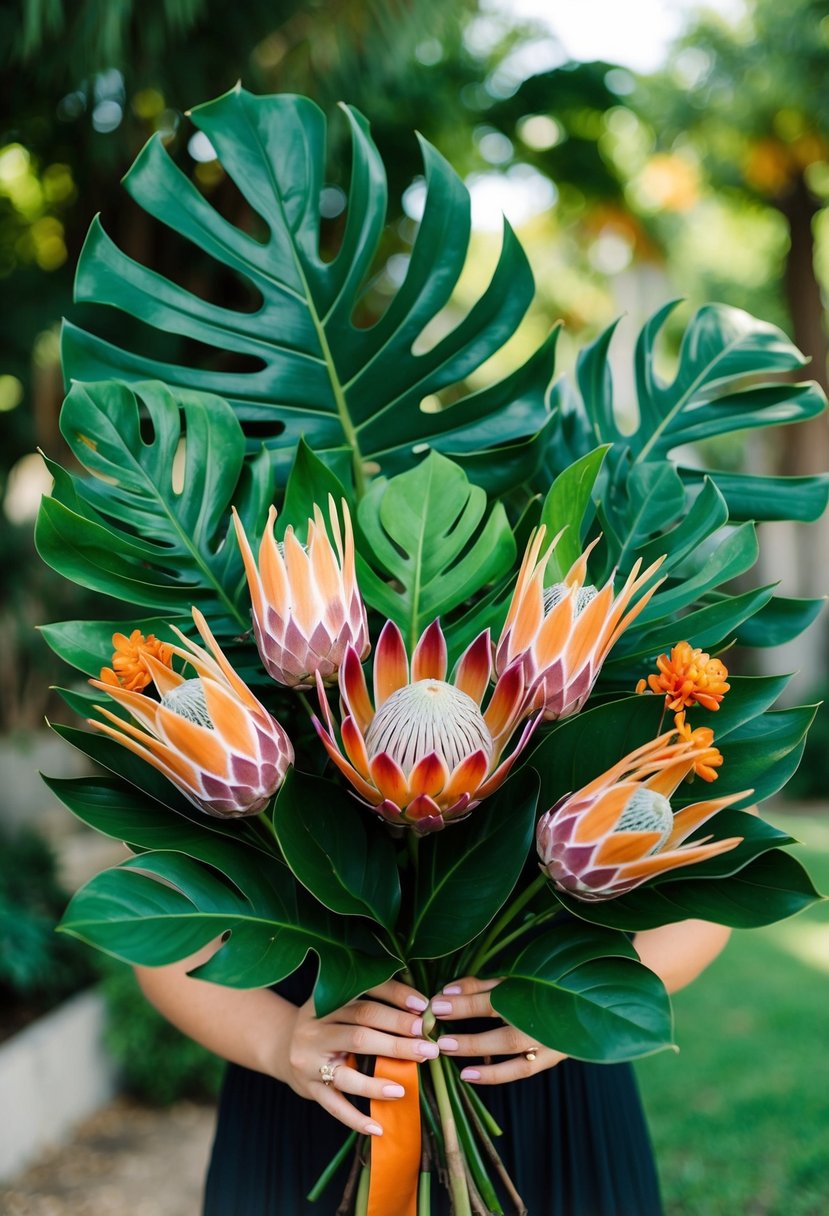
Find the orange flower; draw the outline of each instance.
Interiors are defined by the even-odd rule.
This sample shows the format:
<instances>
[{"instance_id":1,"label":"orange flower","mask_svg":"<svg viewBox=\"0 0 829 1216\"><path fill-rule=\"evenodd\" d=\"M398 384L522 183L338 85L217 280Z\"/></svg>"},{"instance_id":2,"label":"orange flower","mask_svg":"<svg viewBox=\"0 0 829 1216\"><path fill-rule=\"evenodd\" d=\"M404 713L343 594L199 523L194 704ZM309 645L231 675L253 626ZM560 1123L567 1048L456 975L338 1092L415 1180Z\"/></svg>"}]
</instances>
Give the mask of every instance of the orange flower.
<instances>
[{"instance_id":1,"label":"orange flower","mask_svg":"<svg viewBox=\"0 0 829 1216\"><path fill-rule=\"evenodd\" d=\"M146 654L150 655L165 667L172 668L172 646L162 642L152 634L145 636L136 628L128 637L122 633L114 633L112 639L114 649L111 668L102 667L99 678L103 683L124 688L130 691L140 692L154 681L146 661Z\"/></svg>"},{"instance_id":2,"label":"orange flower","mask_svg":"<svg viewBox=\"0 0 829 1216\"><path fill-rule=\"evenodd\" d=\"M716 780L718 775L715 770L723 764L723 756L713 744L714 732L708 727L698 727L693 730L685 720L685 711L676 713L674 721L679 738L696 747L705 749L694 761L693 772L705 781L710 782Z\"/></svg>"},{"instance_id":3,"label":"orange flower","mask_svg":"<svg viewBox=\"0 0 829 1216\"><path fill-rule=\"evenodd\" d=\"M720 660L711 658L699 648L693 648L686 640L672 647L670 658L664 654L657 659L658 674L647 677L647 684L654 693L666 695L666 707L679 712L697 703L710 710L716 710L730 686L727 682L728 670ZM644 691L645 682L640 680L636 691Z\"/></svg>"}]
</instances>

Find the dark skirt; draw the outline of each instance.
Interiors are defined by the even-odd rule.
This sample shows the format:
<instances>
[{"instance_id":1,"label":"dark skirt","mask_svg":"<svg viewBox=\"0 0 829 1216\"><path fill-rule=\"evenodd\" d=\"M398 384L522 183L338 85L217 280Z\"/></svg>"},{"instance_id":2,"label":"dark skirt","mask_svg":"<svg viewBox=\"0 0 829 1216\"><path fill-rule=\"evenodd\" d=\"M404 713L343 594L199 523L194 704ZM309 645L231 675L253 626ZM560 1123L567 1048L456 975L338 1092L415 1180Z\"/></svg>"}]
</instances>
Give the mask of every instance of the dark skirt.
<instances>
[{"instance_id":1,"label":"dark skirt","mask_svg":"<svg viewBox=\"0 0 829 1216\"><path fill-rule=\"evenodd\" d=\"M594 1065L568 1059L556 1067L521 1082L477 1089L505 1132L496 1144L532 1216L659 1216L662 1211L651 1146L631 1065ZM314 1103L300 1098L286 1085L232 1064L228 1068L220 1100L216 1133L207 1180L203 1216L334 1216L348 1172L349 1160L318 1202L310 1205L304 1196L344 1141L349 1131ZM281 994L296 1002L303 998L297 976L278 987ZM447 1216L449 1203L435 1183L432 1204L433 1216Z\"/></svg>"}]
</instances>

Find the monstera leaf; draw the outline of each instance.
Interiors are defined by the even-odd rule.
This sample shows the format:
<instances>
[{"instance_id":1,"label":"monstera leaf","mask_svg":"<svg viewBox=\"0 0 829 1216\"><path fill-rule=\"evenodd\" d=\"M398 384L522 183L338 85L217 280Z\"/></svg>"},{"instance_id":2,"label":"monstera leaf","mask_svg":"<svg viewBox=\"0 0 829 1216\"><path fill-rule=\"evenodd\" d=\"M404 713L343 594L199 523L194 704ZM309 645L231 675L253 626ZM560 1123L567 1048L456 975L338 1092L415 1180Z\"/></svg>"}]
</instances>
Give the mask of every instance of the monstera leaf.
<instances>
[{"instance_id":1,"label":"monstera leaf","mask_svg":"<svg viewBox=\"0 0 829 1216\"><path fill-rule=\"evenodd\" d=\"M353 152L347 215L341 245L331 261L321 253L319 203L325 168L325 118L312 101L296 96L255 96L238 88L192 111L192 120L211 141L224 168L267 231L262 241L223 218L175 165L157 136L147 144L124 181L136 203L214 260L243 278L259 299L257 310L246 312L207 301L125 255L94 220L77 269L76 299L113 306L159 331L194 340L212 351L253 360L256 370L233 371L171 363L119 348L69 323L64 332L63 359L67 377L84 380L160 378L172 386L211 392L229 400L250 440L271 450L282 484L301 435L318 452L351 448L356 486L362 487L366 461L389 475L406 468L429 446L455 455L488 490L518 484L535 470L549 413L545 396L553 369L554 335L506 380L469 395L448 409L424 413L423 399L462 382L509 339L529 305L535 287L526 257L508 225L493 280L464 320L427 349L414 352L427 327L449 301L467 257L471 199L461 180L431 145L421 140L426 188L424 212L403 283L383 315L365 329L355 325L354 314L375 260L386 219L386 175L364 118L347 106Z\"/></svg>"},{"instance_id":2,"label":"monstera leaf","mask_svg":"<svg viewBox=\"0 0 829 1216\"><path fill-rule=\"evenodd\" d=\"M244 436L232 410L222 399L150 382L131 387L111 381L73 385L61 413L61 429L72 452L92 476L82 479L52 465L55 476L53 495L42 500L35 537L40 554L54 569L78 583L127 603L183 615L196 603L220 631L246 629L249 620L240 593L244 575L236 543L227 543L227 516L232 501L250 531L260 530L272 495L272 479L267 456L245 459ZM152 435L142 433L142 412L152 427Z\"/></svg>"}]
</instances>

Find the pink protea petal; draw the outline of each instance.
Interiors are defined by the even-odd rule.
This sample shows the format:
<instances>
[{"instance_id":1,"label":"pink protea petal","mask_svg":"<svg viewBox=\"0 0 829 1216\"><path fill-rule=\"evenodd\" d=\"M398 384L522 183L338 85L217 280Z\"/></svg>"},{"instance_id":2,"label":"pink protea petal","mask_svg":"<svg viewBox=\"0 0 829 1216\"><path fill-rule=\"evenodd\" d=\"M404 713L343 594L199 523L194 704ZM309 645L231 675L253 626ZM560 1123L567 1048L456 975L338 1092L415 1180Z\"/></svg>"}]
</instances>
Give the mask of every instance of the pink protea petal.
<instances>
[{"instance_id":1,"label":"pink protea petal","mask_svg":"<svg viewBox=\"0 0 829 1216\"><path fill-rule=\"evenodd\" d=\"M580 815L574 838L579 842L595 841L613 831L631 797L635 794L638 787L635 783L627 783L614 786L599 794L590 809Z\"/></svg>"},{"instance_id":2,"label":"pink protea petal","mask_svg":"<svg viewBox=\"0 0 829 1216\"><path fill-rule=\"evenodd\" d=\"M341 726L341 735L343 744L349 759L354 767L364 778L369 779L370 765L364 739L354 721L350 716L345 716Z\"/></svg>"},{"instance_id":3,"label":"pink protea petal","mask_svg":"<svg viewBox=\"0 0 829 1216\"><path fill-rule=\"evenodd\" d=\"M477 750L463 760L455 769L450 776L443 790L441 801L447 805L452 804L465 793L471 796L476 794L489 769L490 762L488 756L481 750Z\"/></svg>"},{"instance_id":4,"label":"pink protea petal","mask_svg":"<svg viewBox=\"0 0 829 1216\"><path fill-rule=\"evenodd\" d=\"M662 833L658 831L618 831L612 832L601 840L595 853L595 863L601 866L614 865L641 860L649 855L662 839Z\"/></svg>"},{"instance_id":5,"label":"pink protea petal","mask_svg":"<svg viewBox=\"0 0 829 1216\"><path fill-rule=\"evenodd\" d=\"M160 697L164 695L184 682L185 677L180 674L165 664L158 661L150 651L141 649L142 658L151 676Z\"/></svg>"},{"instance_id":6,"label":"pink protea petal","mask_svg":"<svg viewBox=\"0 0 829 1216\"><path fill-rule=\"evenodd\" d=\"M674 813L673 830L665 845L665 851L670 850L684 841L694 830L723 809L751 795L754 790L748 789L730 795L694 803Z\"/></svg>"},{"instance_id":7,"label":"pink protea petal","mask_svg":"<svg viewBox=\"0 0 829 1216\"><path fill-rule=\"evenodd\" d=\"M250 755L255 747L255 736L251 714L235 697L213 681L203 679L202 686L204 692L206 708L218 736L226 747L240 755Z\"/></svg>"},{"instance_id":8,"label":"pink protea petal","mask_svg":"<svg viewBox=\"0 0 829 1216\"><path fill-rule=\"evenodd\" d=\"M159 711L158 722L160 731L170 747L187 758L192 763L199 768L221 776L227 772L229 764L229 751L215 731L191 721L174 711L161 706Z\"/></svg>"},{"instance_id":9,"label":"pink protea petal","mask_svg":"<svg viewBox=\"0 0 829 1216\"><path fill-rule=\"evenodd\" d=\"M405 813L407 820L415 822L419 820L435 820L443 827L443 817L441 809L437 803L427 795L423 794L414 799L406 808Z\"/></svg>"},{"instance_id":10,"label":"pink protea petal","mask_svg":"<svg viewBox=\"0 0 829 1216\"><path fill-rule=\"evenodd\" d=\"M498 739L504 732L510 728L518 715L524 699L525 688L523 672L520 662L515 662L498 678L493 695L484 714L484 720L494 740Z\"/></svg>"},{"instance_id":11,"label":"pink protea petal","mask_svg":"<svg viewBox=\"0 0 829 1216\"><path fill-rule=\"evenodd\" d=\"M541 715L535 715L525 726L518 743L507 758L503 760L485 782L475 792L476 799L480 801L487 797L499 787L504 781L532 735L541 719Z\"/></svg>"},{"instance_id":12,"label":"pink protea petal","mask_svg":"<svg viewBox=\"0 0 829 1216\"><path fill-rule=\"evenodd\" d=\"M489 684L492 670L492 651L490 633L488 629L476 638L466 649L459 660L453 681L456 686L466 693L479 705Z\"/></svg>"},{"instance_id":13,"label":"pink protea petal","mask_svg":"<svg viewBox=\"0 0 829 1216\"><path fill-rule=\"evenodd\" d=\"M180 788L189 789L198 789L199 783L196 769L182 756L174 751L170 746L119 718L103 707L95 706L97 710L111 720L112 725L93 719L88 719L89 725L110 737L155 767Z\"/></svg>"},{"instance_id":14,"label":"pink protea petal","mask_svg":"<svg viewBox=\"0 0 829 1216\"><path fill-rule=\"evenodd\" d=\"M420 759L409 774L409 797L413 798L425 794L435 798L440 794L447 782L449 775L446 765L436 753L432 752Z\"/></svg>"},{"instance_id":15,"label":"pink protea petal","mask_svg":"<svg viewBox=\"0 0 829 1216\"><path fill-rule=\"evenodd\" d=\"M255 559L241 520L234 505L231 509L232 519L245 570L249 590L251 597L254 615L261 618L265 607L262 583ZM276 516L276 509L271 506L265 531L272 533L273 523Z\"/></svg>"},{"instance_id":16,"label":"pink protea petal","mask_svg":"<svg viewBox=\"0 0 829 1216\"><path fill-rule=\"evenodd\" d=\"M229 685L243 703L252 709L264 712L264 708L247 686L240 678L226 658L210 629L205 618L198 608L192 607L192 613L195 624L215 663Z\"/></svg>"},{"instance_id":17,"label":"pink protea petal","mask_svg":"<svg viewBox=\"0 0 829 1216\"><path fill-rule=\"evenodd\" d=\"M353 647L349 646L346 651L344 662L340 670L340 689L343 700L350 714L355 720L361 732L365 733L374 716L374 711L369 696L365 678L359 657Z\"/></svg>"},{"instance_id":18,"label":"pink protea petal","mask_svg":"<svg viewBox=\"0 0 829 1216\"><path fill-rule=\"evenodd\" d=\"M408 783L402 769L387 753L382 752L372 758L370 762L370 771L372 780L383 798L389 799L401 807L405 807L408 797Z\"/></svg>"},{"instance_id":19,"label":"pink protea petal","mask_svg":"<svg viewBox=\"0 0 829 1216\"><path fill-rule=\"evenodd\" d=\"M412 656L411 677L412 682L426 679L445 680L448 659L445 639L437 618L428 626L419 639Z\"/></svg>"},{"instance_id":20,"label":"pink protea petal","mask_svg":"<svg viewBox=\"0 0 829 1216\"><path fill-rule=\"evenodd\" d=\"M733 837L698 845L687 845L669 852L662 852L653 856L620 867L619 875L621 879L644 881L655 875L702 861L729 851L742 843L744 837Z\"/></svg>"},{"instance_id":21,"label":"pink protea petal","mask_svg":"<svg viewBox=\"0 0 829 1216\"><path fill-rule=\"evenodd\" d=\"M336 743L316 716L312 715L311 721L329 757L364 800L372 806L376 806L382 800L383 796L374 786L364 779L356 769L339 750Z\"/></svg>"},{"instance_id":22,"label":"pink protea petal","mask_svg":"<svg viewBox=\"0 0 829 1216\"><path fill-rule=\"evenodd\" d=\"M375 710L379 710L388 697L409 682L409 669L405 646L401 632L394 622L388 620L382 630L374 655L374 680Z\"/></svg>"}]
</instances>

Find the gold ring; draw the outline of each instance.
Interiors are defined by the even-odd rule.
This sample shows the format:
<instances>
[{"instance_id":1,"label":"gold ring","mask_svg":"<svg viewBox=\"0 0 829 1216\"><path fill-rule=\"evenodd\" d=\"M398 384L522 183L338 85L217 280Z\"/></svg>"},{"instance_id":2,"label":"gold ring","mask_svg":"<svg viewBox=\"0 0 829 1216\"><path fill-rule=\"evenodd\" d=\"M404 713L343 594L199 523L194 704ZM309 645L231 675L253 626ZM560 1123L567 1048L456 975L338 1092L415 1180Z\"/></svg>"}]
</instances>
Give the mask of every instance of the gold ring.
<instances>
[{"instance_id":1,"label":"gold ring","mask_svg":"<svg viewBox=\"0 0 829 1216\"><path fill-rule=\"evenodd\" d=\"M538 1048L534 1047L527 1050L523 1053L525 1059L529 1062L535 1061Z\"/></svg>"},{"instance_id":2,"label":"gold ring","mask_svg":"<svg viewBox=\"0 0 829 1216\"><path fill-rule=\"evenodd\" d=\"M320 1077L324 1085L329 1086L334 1082L335 1071L339 1064L335 1063L326 1062L319 1066Z\"/></svg>"}]
</instances>

